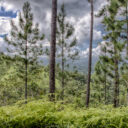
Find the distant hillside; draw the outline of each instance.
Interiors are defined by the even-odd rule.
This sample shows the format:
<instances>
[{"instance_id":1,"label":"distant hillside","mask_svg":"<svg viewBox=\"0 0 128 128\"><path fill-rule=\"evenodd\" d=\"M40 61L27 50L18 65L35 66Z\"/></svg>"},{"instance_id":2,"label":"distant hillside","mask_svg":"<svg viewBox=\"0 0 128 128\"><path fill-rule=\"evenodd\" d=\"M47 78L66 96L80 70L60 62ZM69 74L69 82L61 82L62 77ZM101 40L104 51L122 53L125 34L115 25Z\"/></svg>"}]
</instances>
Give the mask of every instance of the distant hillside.
<instances>
[{"instance_id":1,"label":"distant hillside","mask_svg":"<svg viewBox=\"0 0 128 128\"><path fill-rule=\"evenodd\" d=\"M69 68L72 72L74 70L73 67L76 66L78 71L82 73L87 74L88 70L88 58L84 58L86 59L80 59L73 62L75 63L70 62L69 64ZM98 60L98 57L93 57L92 62L92 73L94 70L95 65ZM49 63L47 58L43 58L43 65L48 65L48 63ZM57 62L59 62L58 60Z\"/></svg>"}]
</instances>

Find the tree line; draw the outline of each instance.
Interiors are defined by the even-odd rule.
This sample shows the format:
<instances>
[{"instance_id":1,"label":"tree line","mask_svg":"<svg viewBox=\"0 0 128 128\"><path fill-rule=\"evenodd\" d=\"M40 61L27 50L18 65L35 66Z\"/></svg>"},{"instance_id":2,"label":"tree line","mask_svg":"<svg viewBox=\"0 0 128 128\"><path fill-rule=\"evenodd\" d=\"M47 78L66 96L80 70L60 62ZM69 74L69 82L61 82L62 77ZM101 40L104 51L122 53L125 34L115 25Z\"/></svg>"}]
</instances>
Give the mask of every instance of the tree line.
<instances>
[{"instance_id":1,"label":"tree line","mask_svg":"<svg viewBox=\"0 0 128 128\"><path fill-rule=\"evenodd\" d=\"M128 71L128 4L127 0L109 0L107 5L102 8L96 16L94 16L94 7L96 1L92 0L89 0L90 6L90 15L91 19L90 30L90 41L88 67L88 71L87 80L83 82L86 88L84 93L85 105L88 108L93 101L91 100L97 100L101 103L104 96L104 104L113 103L114 107L118 107L120 104L120 97L122 89L119 85L126 86L127 94L128 96L128 83L127 79ZM43 42L45 35L40 33L39 24L33 24L33 15L31 11L31 7L29 2L25 2L22 10L19 14L19 21L17 26L12 19L11 24L12 29L9 35L5 37L5 40L8 44L8 53L16 58L20 57L20 61L16 64L20 67L17 71L20 78L24 81L25 87L25 103L27 103L28 97L28 85L29 81L33 81L32 76L41 72L40 68L41 62L39 57L45 54L49 53L50 60L48 69L49 77L49 97L50 101L56 101L56 88L57 70L59 73L61 86L60 99L64 100L65 95L64 92L66 91L67 73L66 69L70 66L69 61L74 61L79 58L79 51L75 47L78 42L74 36L75 26L73 26L68 22L66 20L66 15L65 4L62 4L61 8L59 13L57 13L57 0L52 0L51 33L50 49L43 49ZM98 61L95 66L95 70L92 74L92 55L93 35L94 17L101 17L105 33L103 37L104 43L100 44L101 49L101 53ZM78 74L75 78L74 76L73 79L80 79ZM60 59L60 61L56 63L56 58ZM60 70L56 69L58 64L59 69ZM76 71L73 75L77 74Z\"/></svg>"}]
</instances>

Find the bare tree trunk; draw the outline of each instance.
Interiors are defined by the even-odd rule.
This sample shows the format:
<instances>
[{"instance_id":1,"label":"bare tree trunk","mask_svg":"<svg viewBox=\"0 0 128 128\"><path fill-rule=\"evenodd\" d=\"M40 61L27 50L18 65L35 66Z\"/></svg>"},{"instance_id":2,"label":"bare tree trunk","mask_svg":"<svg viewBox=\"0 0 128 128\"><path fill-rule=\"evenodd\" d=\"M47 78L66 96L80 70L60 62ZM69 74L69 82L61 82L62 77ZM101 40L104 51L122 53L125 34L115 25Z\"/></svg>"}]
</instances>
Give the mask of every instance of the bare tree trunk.
<instances>
[{"instance_id":1,"label":"bare tree trunk","mask_svg":"<svg viewBox=\"0 0 128 128\"><path fill-rule=\"evenodd\" d=\"M119 78L118 65L118 61L119 60L115 59L115 81L114 94L114 106L115 108L118 107L119 103Z\"/></svg>"},{"instance_id":2,"label":"bare tree trunk","mask_svg":"<svg viewBox=\"0 0 128 128\"><path fill-rule=\"evenodd\" d=\"M106 101L107 99L106 95L107 93L107 87L106 76L106 72L105 75L105 91L104 89L105 93L104 91L105 95L104 93L105 98L104 96L105 104L108 102Z\"/></svg>"},{"instance_id":3,"label":"bare tree trunk","mask_svg":"<svg viewBox=\"0 0 128 128\"><path fill-rule=\"evenodd\" d=\"M28 76L28 60L27 56L28 52L27 54L28 50L28 45L27 47L28 42L26 40L26 47L25 60L25 103L27 103L27 94L28 96L27 92L27 88Z\"/></svg>"},{"instance_id":4,"label":"bare tree trunk","mask_svg":"<svg viewBox=\"0 0 128 128\"><path fill-rule=\"evenodd\" d=\"M128 85L127 87L127 99L126 97L127 107L128 105Z\"/></svg>"},{"instance_id":5,"label":"bare tree trunk","mask_svg":"<svg viewBox=\"0 0 128 128\"><path fill-rule=\"evenodd\" d=\"M49 84L50 88L49 92L50 94L50 100L53 101L55 100L55 63L56 49L56 26L57 12L57 0L52 0L52 16L51 31L51 47L50 52L51 50L50 55L50 80Z\"/></svg>"},{"instance_id":6,"label":"bare tree trunk","mask_svg":"<svg viewBox=\"0 0 128 128\"><path fill-rule=\"evenodd\" d=\"M62 61L61 59L62 63L61 66L62 78L61 82L62 86L62 90L61 95L62 100L64 100L64 23L65 19L64 16L62 21L63 21L62 25L63 23L62 30Z\"/></svg>"},{"instance_id":7,"label":"bare tree trunk","mask_svg":"<svg viewBox=\"0 0 128 128\"><path fill-rule=\"evenodd\" d=\"M128 56L128 4L126 2L126 15L127 27L127 58Z\"/></svg>"},{"instance_id":8,"label":"bare tree trunk","mask_svg":"<svg viewBox=\"0 0 128 128\"><path fill-rule=\"evenodd\" d=\"M91 0L91 23L90 36L90 41L89 54L88 68L88 78L87 87L86 100L86 107L89 107L90 97L90 86L91 76L91 72L92 58L92 49L93 35L93 19L94 21L93 16L93 0Z\"/></svg>"},{"instance_id":9,"label":"bare tree trunk","mask_svg":"<svg viewBox=\"0 0 128 128\"><path fill-rule=\"evenodd\" d=\"M63 101L64 99L64 48L63 44L64 46L64 42L63 42L62 42L62 69L61 68L62 72L62 82L61 80L62 88L62 92L61 97ZM61 41L64 41L63 37L62 35L62 39L63 40Z\"/></svg>"},{"instance_id":10,"label":"bare tree trunk","mask_svg":"<svg viewBox=\"0 0 128 128\"><path fill-rule=\"evenodd\" d=\"M105 93L104 91L105 94L104 97L105 95L104 99L105 97L105 104L107 104L107 75L105 71L105 77L104 75L105 79L105 84L104 82L105 86L105 91L104 89ZM106 52L107 52L105 47L105 55L106 57ZM105 67L106 67L106 66L105 65Z\"/></svg>"}]
</instances>

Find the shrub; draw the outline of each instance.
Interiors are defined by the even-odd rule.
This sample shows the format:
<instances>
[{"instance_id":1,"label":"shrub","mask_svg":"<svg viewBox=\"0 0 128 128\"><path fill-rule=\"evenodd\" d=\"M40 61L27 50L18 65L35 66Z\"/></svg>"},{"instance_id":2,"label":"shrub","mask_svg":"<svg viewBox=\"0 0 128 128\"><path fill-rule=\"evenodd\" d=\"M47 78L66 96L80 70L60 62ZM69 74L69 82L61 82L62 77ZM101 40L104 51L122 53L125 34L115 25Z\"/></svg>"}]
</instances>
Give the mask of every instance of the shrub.
<instances>
[{"instance_id":1,"label":"shrub","mask_svg":"<svg viewBox=\"0 0 128 128\"><path fill-rule=\"evenodd\" d=\"M67 105L59 103L53 103L46 101L40 100L38 101L34 101L30 102L27 104L17 103L17 104L13 106L1 107L0 110L0 128L128 128L128 108L126 107L119 108L115 109L110 106L102 106L99 108L91 108L89 109L79 108L72 104L67 104Z\"/></svg>"}]
</instances>

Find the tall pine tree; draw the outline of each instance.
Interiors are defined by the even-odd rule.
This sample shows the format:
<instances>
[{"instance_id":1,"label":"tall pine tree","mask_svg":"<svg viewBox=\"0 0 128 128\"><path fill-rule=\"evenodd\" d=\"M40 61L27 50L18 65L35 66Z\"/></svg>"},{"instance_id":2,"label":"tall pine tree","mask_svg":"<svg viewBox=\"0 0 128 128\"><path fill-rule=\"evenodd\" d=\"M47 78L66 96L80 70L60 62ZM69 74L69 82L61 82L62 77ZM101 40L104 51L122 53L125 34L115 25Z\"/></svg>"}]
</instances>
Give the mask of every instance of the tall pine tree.
<instances>
[{"instance_id":1,"label":"tall pine tree","mask_svg":"<svg viewBox=\"0 0 128 128\"><path fill-rule=\"evenodd\" d=\"M120 81L119 77L120 73L120 67L122 63L122 51L124 47L124 43L120 41L120 36L122 31L122 27L123 25L119 20L117 17L118 12L119 8L119 3L115 0L111 0L109 6L107 6L105 11L107 11L108 16L104 15L103 23L106 31L107 32L105 36L104 35L104 40L107 40L109 42L107 47L108 47L106 52L107 54L106 58L105 55L103 58L106 62L108 66L107 68L108 72L108 75L113 79L114 85L114 97L113 104L114 102L114 107L117 107L119 104L119 87ZM104 14L102 9L101 13L102 12L101 14Z\"/></svg>"},{"instance_id":2,"label":"tall pine tree","mask_svg":"<svg viewBox=\"0 0 128 128\"><path fill-rule=\"evenodd\" d=\"M53 101L55 100L55 65L56 61L55 63L56 53L56 31L57 17L57 0L52 0L52 14L51 29L51 39L50 54L50 80L49 85L50 89L49 90L50 96L50 100Z\"/></svg>"},{"instance_id":3,"label":"tall pine tree","mask_svg":"<svg viewBox=\"0 0 128 128\"><path fill-rule=\"evenodd\" d=\"M86 107L89 107L90 97L90 87L91 77L91 73L92 59L92 50L93 36L93 30L94 18L93 14L94 16L93 12L94 14L94 9L93 5L94 7L93 3L94 5L93 0L87 0L90 2L91 8L91 21L90 34L90 41L89 54L88 67L88 80L87 84L86 97Z\"/></svg>"},{"instance_id":4,"label":"tall pine tree","mask_svg":"<svg viewBox=\"0 0 128 128\"><path fill-rule=\"evenodd\" d=\"M77 43L77 41L75 37L73 35L75 30L74 29L72 25L66 21L66 15L65 6L66 5L62 4L61 9L58 15L57 22L58 20L57 25L57 54L56 54L58 59L61 59L59 65L61 65L61 74L60 72L61 80L61 87L62 85L61 98L63 101L64 97L64 93L65 81L66 83L65 79L66 75L65 68L66 70L69 66L69 62L70 63L76 59L78 59L78 53L79 53L76 47Z\"/></svg>"},{"instance_id":5,"label":"tall pine tree","mask_svg":"<svg viewBox=\"0 0 128 128\"><path fill-rule=\"evenodd\" d=\"M40 43L39 42L44 39L44 34L41 35L39 32L38 24L35 24L34 26L33 19L33 15L31 11L31 7L29 2L25 2L27 3L24 3L22 12L19 13L19 21L17 26L12 19L11 24L12 29L11 27L10 37L6 36L5 39L9 46L8 47L8 52L13 53L11 54L17 55L21 57L21 61L23 62L23 65L21 65L20 73L24 73L22 74L21 75L25 82L25 101L27 104L27 99L28 95L27 91L28 87L28 65L36 65L38 62L38 57L43 54L42 44Z\"/></svg>"}]
</instances>

